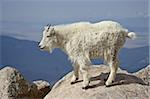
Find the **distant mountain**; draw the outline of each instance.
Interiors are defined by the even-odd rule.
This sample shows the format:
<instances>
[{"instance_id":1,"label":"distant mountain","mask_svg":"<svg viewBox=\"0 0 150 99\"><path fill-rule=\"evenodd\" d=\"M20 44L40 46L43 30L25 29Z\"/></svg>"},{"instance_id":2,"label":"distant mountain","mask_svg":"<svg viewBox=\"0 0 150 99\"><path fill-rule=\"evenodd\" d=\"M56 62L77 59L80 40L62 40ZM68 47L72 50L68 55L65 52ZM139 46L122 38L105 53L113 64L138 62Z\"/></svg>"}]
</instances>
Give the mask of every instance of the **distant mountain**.
<instances>
[{"instance_id":1,"label":"distant mountain","mask_svg":"<svg viewBox=\"0 0 150 99\"><path fill-rule=\"evenodd\" d=\"M68 59L67 55L58 49L54 50L55 51L51 54L48 53L50 52L42 52L38 47L38 43L33 41L23 40L16 39L8 36L0 36L1 48L1 64L0 62L1 67L6 66L4 65L9 65L13 66L21 71L25 76L26 77L31 80L43 79L48 81L52 83L56 82L56 81L70 71L71 71L72 67L70 61L68 61ZM126 69L129 72L134 72L145 67L149 64L148 50L148 46L145 47L128 49L126 48L124 48L122 49L120 54L121 66L122 69ZM103 63L97 59L92 62L95 64Z\"/></svg>"},{"instance_id":2,"label":"distant mountain","mask_svg":"<svg viewBox=\"0 0 150 99\"><path fill-rule=\"evenodd\" d=\"M1 46L2 54L1 52L2 60L1 66L10 65L15 67L21 71L25 76L26 77L31 80L42 79L55 82L57 80L61 77L66 73L70 71L72 67L69 65L71 65L67 57L64 53L57 49L53 52L55 53L50 54L47 52L42 52L38 47L38 43L33 41L21 40L6 36L1 36L0 40L2 45Z\"/></svg>"}]
</instances>

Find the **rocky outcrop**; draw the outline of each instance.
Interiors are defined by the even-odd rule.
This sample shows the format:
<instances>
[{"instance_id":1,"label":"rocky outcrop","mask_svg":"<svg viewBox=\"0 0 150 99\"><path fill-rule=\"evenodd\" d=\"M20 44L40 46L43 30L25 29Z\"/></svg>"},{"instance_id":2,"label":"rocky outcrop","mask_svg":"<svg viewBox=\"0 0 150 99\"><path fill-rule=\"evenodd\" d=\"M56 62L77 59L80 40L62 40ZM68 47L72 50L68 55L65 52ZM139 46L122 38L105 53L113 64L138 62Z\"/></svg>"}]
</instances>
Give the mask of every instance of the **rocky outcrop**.
<instances>
[{"instance_id":1,"label":"rocky outcrop","mask_svg":"<svg viewBox=\"0 0 150 99\"><path fill-rule=\"evenodd\" d=\"M38 97L39 99L39 97L43 97L47 95L50 90L50 84L48 82L41 80L37 80L39 81L35 81L34 80L33 85L36 85L37 90L33 90L36 91L33 93L36 93Z\"/></svg>"},{"instance_id":2,"label":"rocky outcrop","mask_svg":"<svg viewBox=\"0 0 150 99\"><path fill-rule=\"evenodd\" d=\"M150 65L147 66L147 67L133 74L140 78L146 83L144 84L150 85Z\"/></svg>"},{"instance_id":3,"label":"rocky outcrop","mask_svg":"<svg viewBox=\"0 0 150 99\"><path fill-rule=\"evenodd\" d=\"M8 66L0 70L0 99L18 99L22 98L27 99L36 99L34 98L42 99L47 93L48 92L50 91L50 84L48 82L44 81L35 81L32 83L31 81L31 83L24 78L19 71L14 68L10 67L8 67Z\"/></svg>"},{"instance_id":4,"label":"rocky outcrop","mask_svg":"<svg viewBox=\"0 0 150 99\"><path fill-rule=\"evenodd\" d=\"M72 72L68 74L60 80L53 86L52 90L48 93L44 99L150 99L150 87L148 82L150 81L149 68L149 67L142 71L142 70L138 73L133 74L127 73L128 72L122 70L118 70L118 71L115 82L114 82L112 86L108 87L107 88L104 84L107 77L108 77L109 67L102 65L98 67L97 66L93 67L91 67L90 72L89 70L91 76L92 76L90 80L90 88L86 90L84 90L80 87L82 87L82 77L80 77L81 79L76 83L72 85L71 86L70 81L72 76Z\"/></svg>"},{"instance_id":5,"label":"rocky outcrop","mask_svg":"<svg viewBox=\"0 0 150 99\"><path fill-rule=\"evenodd\" d=\"M40 80L31 82L27 81L21 74L19 71L14 68L10 67L6 67L0 70L0 99L44 99L94 99L149 99L150 97L150 65L136 73L131 74L119 69L117 74L116 79L112 86L108 87L105 87L105 80L107 79L109 72L109 67L102 65L98 66L93 66L89 71L89 72L91 76L89 89L85 90L82 89L82 77L80 77L79 81L71 86L70 81L72 76L72 72L71 72L65 76L54 85L51 91L50 90L50 85L48 82Z\"/></svg>"}]
</instances>

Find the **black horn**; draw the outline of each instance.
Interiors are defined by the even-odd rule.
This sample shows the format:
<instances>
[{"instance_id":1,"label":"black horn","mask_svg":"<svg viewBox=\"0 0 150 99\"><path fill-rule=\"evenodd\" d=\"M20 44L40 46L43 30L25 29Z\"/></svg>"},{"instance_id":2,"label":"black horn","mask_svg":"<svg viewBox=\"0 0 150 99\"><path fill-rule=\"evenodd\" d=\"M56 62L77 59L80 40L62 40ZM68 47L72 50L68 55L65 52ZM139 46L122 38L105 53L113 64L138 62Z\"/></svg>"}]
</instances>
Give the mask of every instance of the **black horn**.
<instances>
[{"instance_id":1,"label":"black horn","mask_svg":"<svg viewBox=\"0 0 150 99\"><path fill-rule=\"evenodd\" d=\"M51 24L48 24L48 30L50 28Z\"/></svg>"}]
</instances>

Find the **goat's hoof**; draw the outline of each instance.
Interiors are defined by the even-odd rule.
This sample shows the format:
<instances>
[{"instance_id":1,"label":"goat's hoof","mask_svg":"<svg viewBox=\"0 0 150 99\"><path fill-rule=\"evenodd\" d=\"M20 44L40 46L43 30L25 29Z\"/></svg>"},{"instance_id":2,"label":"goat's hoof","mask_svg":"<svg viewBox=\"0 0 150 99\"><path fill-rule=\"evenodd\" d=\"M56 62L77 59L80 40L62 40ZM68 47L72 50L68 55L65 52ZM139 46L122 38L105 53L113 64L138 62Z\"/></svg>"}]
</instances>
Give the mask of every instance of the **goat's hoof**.
<instances>
[{"instance_id":1,"label":"goat's hoof","mask_svg":"<svg viewBox=\"0 0 150 99\"><path fill-rule=\"evenodd\" d=\"M76 80L75 82L71 82L70 84L72 85L76 83Z\"/></svg>"},{"instance_id":2,"label":"goat's hoof","mask_svg":"<svg viewBox=\"0 0 150 99\"><path fill-rule=\"evenodd\" d=\"M111 82L114 83L114 80Z\"/></svg>"},{"instance_id":3,"label":"goat's hoof","mask_svg":"<svg viewBox=\"0 0 150 99\"><path fill-rule=\"evenodd\" d=\"M78 79L80 78L76 78L76 82Z\"/></svg>"},{"instance_id":4,"label":"goat's hoof","mask_svg":"<svg viewBox=\"0 0 150 99\"><path fill-rule=\"evenodd\" d=\"M86 90L90 87L88 86L84 86L86 87L82 87L82 89Z\"/></svg>"},{"instance_id":5,"label":"goat's hoof","mask_svg":"<svg viewBox=\"0 0 150 99\"><path fill-rule=\"evenodd\" d=\"M87 82L87 83L83 85L82 89L86 90L87 88L88 90L90 81Z\"/></svg>"},{"instance_id":6,"label":"goat's hoof","mask_svg":"<svg viewBox=\"0 0 150 99\"><path fill-rule=\"evenodd\" d=\"M76 78L75 81L73 81L70 83L71 85L77 83L77 80L80 78Z\"/></svg>"},{"instance_id":7,"label":"goat's hoof","mask_svg":"<svg viewBox=\"0 0 150 99\"><path fill-rule=\"evenodd\" d=\"M104 85L107 87L111 87L111 85Z\"/></svg>"},{"instance_id":8,"label":"goat's hoof","mask_svg":"<svg viewBox=\"0 0 150 99\"><path fill-rule=\"evenodd\" d=\"M111 83L107 83L106 81L105 86L107 87L111 87L113 85L111 84L115 82L113 80Z\"/></svg>"}]
</instances>

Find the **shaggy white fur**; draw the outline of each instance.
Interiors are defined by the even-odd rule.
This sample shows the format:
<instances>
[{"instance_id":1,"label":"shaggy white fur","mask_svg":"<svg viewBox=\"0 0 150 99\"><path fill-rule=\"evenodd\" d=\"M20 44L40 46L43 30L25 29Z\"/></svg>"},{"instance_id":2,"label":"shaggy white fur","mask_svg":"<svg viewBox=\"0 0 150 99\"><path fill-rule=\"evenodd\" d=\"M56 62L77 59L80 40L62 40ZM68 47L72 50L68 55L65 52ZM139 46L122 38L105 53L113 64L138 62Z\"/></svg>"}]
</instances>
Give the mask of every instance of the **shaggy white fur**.
<instances>
[{"instance_id":1,"label":"shaggy white fur","mask_svg":"<svg viewBox=\"0 0 150 99\"><path fill-rule=\"evenodd\" d=\"M135 33L133 32L128 32L128 30L122 27L119 23L111 21L103 21L101 22L92 24L88 22L82 22L64 25L54 26L49 29L47 28L46 27L43 33L43 37L40 44L39 45L44 49L52 50L52 49L56 48L60 48L68 54L69 58L72 62L74 67L74 74L71 82L74 83L78 78L78 73L79 69L80 69L83 75L83 88L87 88L89 84L89 80L88 69L91 63L90 59L95 58L102 58L110 67L111 71L107 81L105 82L106 86L108 86L112 84L112 83L115 79L117 69L119 65L118 53L120 48L125 44L126 38L127 37L132 39L136 37Z\"/></svg>"}]
</instances>

